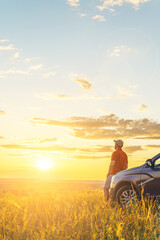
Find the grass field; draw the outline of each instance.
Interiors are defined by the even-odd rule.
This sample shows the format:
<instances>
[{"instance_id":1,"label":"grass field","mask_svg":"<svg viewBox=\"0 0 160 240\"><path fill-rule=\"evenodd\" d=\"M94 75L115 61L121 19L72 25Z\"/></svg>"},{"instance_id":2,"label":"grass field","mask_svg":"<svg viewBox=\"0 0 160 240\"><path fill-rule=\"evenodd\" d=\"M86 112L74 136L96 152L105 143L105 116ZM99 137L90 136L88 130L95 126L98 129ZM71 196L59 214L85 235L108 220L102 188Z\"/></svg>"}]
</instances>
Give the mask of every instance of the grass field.
<instances>
[{"instance_id":1,"label":"grass field","mask_svg":"<svg viewBox=\"0 0 160 240\"><path fill-rule=\"evenodd\" d=\"M117 205L114 208L109 205L107 207L103 199L103 182L81 181L56 181L58 182L23 179L23 180L0 179L0 239L12 240L30 240L35 239L40 240L45 239L49 240L60 239L86 240L95 239L121 239L130 240L135 239L139 240L146 239L160 239L160 213L157 205L143 201L126 208L122 208Z\"/></svg>"}]
</instances>

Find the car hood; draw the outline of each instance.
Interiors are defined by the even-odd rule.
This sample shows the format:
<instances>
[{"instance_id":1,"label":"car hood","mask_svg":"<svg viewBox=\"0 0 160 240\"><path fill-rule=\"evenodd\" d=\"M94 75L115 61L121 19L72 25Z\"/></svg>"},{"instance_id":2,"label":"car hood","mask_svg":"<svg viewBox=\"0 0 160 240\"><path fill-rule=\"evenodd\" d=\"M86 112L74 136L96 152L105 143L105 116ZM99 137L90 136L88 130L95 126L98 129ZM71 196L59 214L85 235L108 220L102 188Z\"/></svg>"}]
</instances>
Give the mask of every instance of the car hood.
<instances>
[{"instance_id":1,"label":"car hood","mask_svg":"<svg viewBox=\"0 0 160 240\"><path fill-rule=\"evenodd\" d=\"M140 174L141 173L143 168L144 168L145 164L142 165L138 167L132 168L118 172L118 173L114 175L116 176L129 175L136 174Z\"/></svg>"}]
</instances>

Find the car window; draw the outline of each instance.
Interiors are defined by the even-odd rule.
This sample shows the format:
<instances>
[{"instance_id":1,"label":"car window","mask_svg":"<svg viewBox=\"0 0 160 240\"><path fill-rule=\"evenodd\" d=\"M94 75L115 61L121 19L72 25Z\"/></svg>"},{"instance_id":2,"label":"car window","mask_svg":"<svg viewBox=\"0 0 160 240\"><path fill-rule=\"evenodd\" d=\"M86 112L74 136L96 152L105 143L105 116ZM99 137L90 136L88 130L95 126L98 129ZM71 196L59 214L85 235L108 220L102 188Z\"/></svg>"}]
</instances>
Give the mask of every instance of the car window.
<instances>
[{"instance_id":1,"label":"car window","mask_svg":"<svg viewBox=\"0 0 160 240\"><path fill-rule=\"evenodd\" d=\"M160 167L160 158L159 158L155 161L154 166L156 167Z\"/></svg>"}]
</instances>

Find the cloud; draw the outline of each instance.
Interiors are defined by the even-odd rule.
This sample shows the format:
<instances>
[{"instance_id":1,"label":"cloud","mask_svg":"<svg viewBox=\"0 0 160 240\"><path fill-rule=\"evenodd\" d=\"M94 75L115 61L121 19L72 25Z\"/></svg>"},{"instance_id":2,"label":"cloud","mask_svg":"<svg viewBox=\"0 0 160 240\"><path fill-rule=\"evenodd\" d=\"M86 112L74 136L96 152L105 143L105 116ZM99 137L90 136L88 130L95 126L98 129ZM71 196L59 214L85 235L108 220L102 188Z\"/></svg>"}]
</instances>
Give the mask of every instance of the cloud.
<instances>
[{"instance_id":1,"label":"cloud","mask_svg":"<svg viewBox=\"0 0 160 240\"><path fill-rule=\"evenodd\" d=\"M108 97L100 97L92 95L93 96L72 96L60 93L48 92L45 93L37 94L35 96L42 99L47 100L51 100L55 99L66 100L66 99L71 100L77 100L81 99L90 100L101 100L108 99Z\"/></svg>"},{"instance_id":2,"label":"cloud","mask_svg":"<svg viewBox=\"0 0 160 240\"><path fill-rule=\"evenodd\" d=\"M88 148L79 148L64 146L60 145L48 146L50 147L46 146L45 147L39 146L33 146L33 143L32 146L21 144L2 144L4 145L0 145L0 147L13 150L12 149L22 150L39 151L51 151L56 152L54 151L63 152L68 152L72 153L74 152L79 153L77 152L87 153L85 152L89 153L98 152L95 147L95 150L94 147ZM108 146L107 150L111 151L111 146Z\"/></svg>"},{"instance_id":3,"label":"cloud","mask_svg":"<svg viewBox=\"0 0 160 240\"><path fill-rule=\"evenodd\" d=\"M87 80L89 79L76 79L75 81L81 84L81 87L85 89L85 90L89 90L92 86L92 84Z\"/></svg>"},{"instance_id":4,"label":"cloud","mask_svg":"<svg viewBox=\"0 0 160 240\"><path fill-rule=\"evenodd\" d=\"M116 99L129 97L133 97L134 96L129 89L122 88L118 87L117 90L117 94L113 95L109 95L108 98L111 99Z\"/></svg>"},{"instance_id":5,"label":"cloud","mask_svg":"<svg viewBox=\"0 0 160 240\"><path fill-rule=\"evenodd\" d=\"M13 56L14 59L15 57L15 59L20 57L19 52L15 52Z\"/></svg>"},{"instance_id":6,"label":"cloud","mask_svg":"<svg viewBox=\"0 0 160 240\"><path fill-rule=\"evenodd\" d=\"M17 48L15 48L13 44L10 44L6 46L0 46L0 51L4 51L13 50L17 50Z\"/></svg>"},{"instance_id":7,"label":"cloud","mask_svg":"<svg viewBox=\"0 0 160 240\"><path fill-rule=\"evenodd\" d=\"M84 17L88 15L84 13L82 13L81 12L80 17Z\"/></svg>"},{"instance_id":8,"label":"cloud","mask_svg":"<svg viewBox=\"0 0 160 240\"><path fill-rule=\"evenodd\" d=\"M59 93L49 92L36 94L35 96L41 99L48 100L59 99L63 100L64 99L77 100L81 99L92 100L102 100L115 99L119 99L132 97L135 95L129 90L131 89L127 89L118 87L115 95L111 95L103 97L102 95L102 97L94 95L87 95L89 96L84 95L78 96L72 96L61 93ZM88 81L82 82L82 80L76 80L74 81L80 82L82 88L89 90L92 86L92 84Z\"/></svg>"},{"instance_id":9,"label":"cloud","mask_svg":"<svg viewBox=\"0 0 160 240\"><path fill-rule=\"evenodd\" d=\"M57 145L47 147L31 146L26 145L22 144L3 144L5 145L0 145L0 147L8 149L26 150L35 151L44 151L48 152L52 151L50 152L61 151L75 151L78 149L76 148L68 147L58 146L60 145L56 146Z\"/></svg>"},{"instance_id":10,"label":"cloud","mask_svg":"<svg viewBox=\"0 0 160 240\"><path fill-rule=\"evenodd\" d=\"M15 157L28 157L28 155L24 154L9 154L10 156Z\"/></svg>"},{"instance_id":11,"label":"cloud","mask_svg":"<svg viewBox=\"0 0 160 240\"><path fill-rule=\"evenodd\" d=\"M61 99L74 99L77 97L72 97L64 94L56 93L46 93L42 94L36 94L36 97L46 100Z\"/></svg>"},{"instance_id":12,"label":"cloud","mask_svg":"<svg viewBox=\"0 0 160 240\"><path fill-rule=\"evenodd\" d=\"M131 4L132 4L133 8L137 10L140 8L140 4L143 3L149 2L151 0L101 0L102 4L97 6L97 7L100 11L104 11L102 10L107 9L113 12L116 10L113 8L117 6L120 7L124 4L126 3Z\"/></svg>"},{"instance_id":13,"label":"cloud","mask_svg":"<svg viewBox=\"0 0 160 240\"><path fill-rule=\"evenodd\" d=\"M115 46L110 52L109 50L109 55L113 57L120 57L120 56L128 53L132 53L136 54L139 52L135 49L131 49L133 48L123 45L119 46Z\"/></svg>"},{"instance_id":14,"label":"cloud","mask_svg":"<svg viewBox=\"0 0 160 240\"><path fill-rule=\"evenodd\" d=\"M105 145L99 145L91 146L87 148L72 147L60 145L48 146L43 147L38 145L39 146L33 146L33 143L31 146L22 144L2 144L4 145L0 145L0 147L11 150L15 149L19 150L38 151L54 152L58 152L74 154L75 154L75 152L77 157L77 154L79 159L86 158L96 159L97 158L106 158L106 154L109 153L111 154L114 150L113 146ZM125 149L125 150L129 155L129 153L133 153L137 151L141 151L144 150L140 147L142 146L127 146ZM41 143L46 143L45 141ZM72 158L74 158L73 155Z\"/></svg>"},{"instance_id":15,"label":"cloud","mask_svg":"<svg viewBox=\"0 0 160 240\"><path fill-rule=\"evenodd\" d=\"M35 70L36 71L42 69L43 64L42 66L42 64L37 64L39 65L34 65L30 67L31 70Z\"/></svg>"},{"instance_id":16,"label":"cloud","mask_svg":"<svg viewBox=\"0 0 160 240\"><path fill-rule=\"evenodd\" d=\"M26 75L30 74L26 71L15 69L10 69L6 70L1 70L0 73L0 78L5 77L6 75L15 74L19 74Z\"/></svg>"},{"instance_id":17,"label":"cloud","mask_svg":"<svg viewBox=\"0 0 160 240\"><path fill-rule=\"evenodd\" d=\"M142 139L147 138L153 139L160 136L160 123L156 122L156 121L145 118L136 120L119 118L119 117L113 114L109 114L111 115L103 116L98 118L80 117L73 117L65 121L59 121L50 119L40 118L33 118L31 122L35 124L50 125L57 126L66 127L72 130L72 135L75 137L85 139L108 139L123 138L127 138L131 139L136 138Z\"/></svg>"},{"instance_id":18,"label":"cloud","mask_svg":"<svg viewBox=\"0 0 160 240\"><path fill-rule=\"evenodd\" d=\"M90 147L87 149L86 148L86 152L91 153L102 153L113 152L114 150L114 141L112 146L106 145L97 145ZM125 149L124 150L129 154L131 154L137 151L143 151L144 149L140 146L127 146L123 148ZM85 151L85 149L82 150Z\"/></svg>"},{"instance_id":19,"label":"cloud","mask_svg":"<svg viewBox=\"0 0 160 240\"><path fill-rule=\"evenodd\" d=\"M113 146L105 145L96 145L89 147L85 149L83 149L84 152L93 153L101 153L106 152L104 153L108 152L112 152L113 148Z\"/></svg>"},{"instance_id":20,"label":"cloud","mask_svg":"<svg viewBox=\"0 0 160 240\"><path fill-rule=\"evenodd\" d=\"M40 144L46 143L44 144L48 143L46 144L51 143L58 141L57 140L57 138L52 138L50 139L46 138L42 140L41 139Z\"/></svg>"},{"instance_id":21,"label":"cloud","mask_svg":"<svg viewBox=\"0 0 160 240\"><path fill-rule=\"evenodd\" d=\"M148 109L148 106L144 104L143 104L139 106L139 111L146 111L144 110Z\"/></svg>"},{"instance_id":22,"label":"cloud","mask_svg":"<svg viewBox=\"0 0 160 240\"><path fill-rule=\"evenodd\" d=\"M70 96L63 94L56 94L56 96L54 97L59 98L72 98Z\"/></svg>"},{"instance_id":23,"label":"cloud","mask_svg":"<svg viewBox=\"0 0 160 240\"><path fill-rule=\"evenodd\" d=\"M2 39L1 41L0 39L0 43L8 42L10 41L6 39Z\"/></svg>"},{"instance_id":24,"label":"cloud","mask_svg":"<svg viewBox=\"0 0 160 240\"><path fill-rule=\"evenodd\" d=\"M125 152L131 154L138 151L144 151L144 149L140 146L126 146L128 147L124 147L124 151L127 151Z\"/></svg>"},{"instance_id":25,"label":"cloud","mask_svg":"<svg viewBox=\"0 0 160 240\"><path fill-rule=\"evenodd\" d=\"M74 80L78 78L82 78L84 77L80 75L80 77L78 74L74 73L71 73L69 74L65 77L72 78L70 79Z\"/></svg>"},{"instance_id":26,"label":"cloud","mask_svg":"<svg viewBox=\"0 0 160 240\"><path fill-rule=\"evenodd\" d=\"M36 60L38 60L42 59L39 57L36 57L32 58L27 58L23 61L28 63Z\"/></svg>"},{"instance_id":27,"label":"cloud","mask_svg":"<svg viewBox=\"0 0 160 240\"><path fill-rule=\"evenodd\" d=\"M79 4L80 0L67 0L67 4L68 4L73 7L77 7L81 4Z\"/></svg>"},{"instance_id":28,"label":"cloud","mask_svg":"<svg viewBox=\"0 0 160 240\"><path fill-rule=\"evenodd\" d=\"M97 20L99 20L101 22L106 21L105 17L101 15L96 15L92 17L92 19Z\"/></svg>"},{"instance_id":29,"label":"cloud","mask_svg":"<svg viewBox=\"0 0 160 240\"><path fill-rule=\"evenodd\" d=\"M71 157L74 159L83 160L96 160L103 159L107 159L107 158L106 154L105 156L96 156L92 155L94 156L90 155L79 155Z\"/></svg>"},{"instance_id":30,"label":"cloud","mask_svg":"<svg viewBox=\"0 0 160 240\"><path fill-rule=\"evenodd\" d=\"M7 113L5 111L1 110L0 111L0 115L5 115Z\"/></svg>"},{"instance_id":31,"label":"cloud","mask_svg":"<svg viewBox=\"0 0 160 240\"><path fill-rule=\"evenodd\" d=\"M49 73L45 73L42 75L46 78L48 78L53 76L57 73L53 72L47 72Z\"/></svg>"},{"instance_id":32,"label":"cloud","mask_svg":"<svg viewBox=\"0 0 160 240\"><path fill-rule=\"evenodd\" d=\"M147 148L156 148L160 149L160 145L146 145Z\"/></svg>"},{"instance_id":33,"label":"cloud","mask_svg":"<svg viewBox=\"0 0 160 240\"><path fill-rule=\"evenodd\" d=\"M160 138L160 136L153 136L149 137L136 137L133 139L138 139L151 140L159 140Z\"/></svg>"}]
</instances>

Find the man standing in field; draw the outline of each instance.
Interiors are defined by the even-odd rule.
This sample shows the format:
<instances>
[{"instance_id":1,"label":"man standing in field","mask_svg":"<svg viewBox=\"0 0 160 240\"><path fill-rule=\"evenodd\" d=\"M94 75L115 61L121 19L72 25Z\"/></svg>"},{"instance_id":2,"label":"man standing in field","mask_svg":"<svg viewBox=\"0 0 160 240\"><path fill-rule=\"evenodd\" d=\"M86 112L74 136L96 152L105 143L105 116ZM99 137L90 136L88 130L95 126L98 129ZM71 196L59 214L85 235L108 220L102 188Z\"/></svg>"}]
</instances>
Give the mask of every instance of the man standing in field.
<instances>
[{"instance_id":1,"label":"man standing in field","mask_svg":"<svg viewBox=\"0 0 160 240\"><path fill-rule=\"evenodd\" d=\"M111 160L108 173L107 176L104 187L104 197L107 202L109 199L109 190L111 182L112 176L119 172L128 168L128 159L127 155L122 149L123 145L123 141L119 139L120 140L114 140L115 144L115 150L112 154Z\"/></svg>"}]
</instances>

